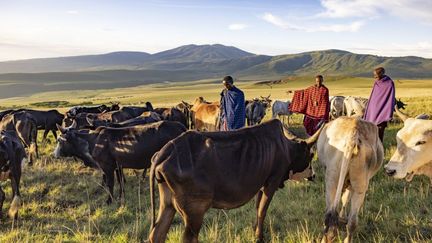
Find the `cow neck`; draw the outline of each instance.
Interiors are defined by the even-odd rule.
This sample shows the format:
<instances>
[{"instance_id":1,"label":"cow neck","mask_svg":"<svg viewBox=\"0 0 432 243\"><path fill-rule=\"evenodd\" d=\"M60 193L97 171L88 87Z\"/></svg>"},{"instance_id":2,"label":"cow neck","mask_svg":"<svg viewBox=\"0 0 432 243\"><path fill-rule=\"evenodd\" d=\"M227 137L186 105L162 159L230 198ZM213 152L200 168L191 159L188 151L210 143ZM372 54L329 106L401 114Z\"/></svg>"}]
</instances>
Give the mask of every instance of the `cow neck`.
<instances>
[{"instance_id":1,"label":"cow neck","mask_svg":"<svg viewBox=\"0 0 432 243\"><path fill-rule=\"evenodd\" d=\"M87 141L89 148L88 147L90 154L93 149L94 149L97 137L100 134L95 132L89 132L91 133L87 133L77 134L77 136L86 141Z\"/></svg>"}]
</instances>

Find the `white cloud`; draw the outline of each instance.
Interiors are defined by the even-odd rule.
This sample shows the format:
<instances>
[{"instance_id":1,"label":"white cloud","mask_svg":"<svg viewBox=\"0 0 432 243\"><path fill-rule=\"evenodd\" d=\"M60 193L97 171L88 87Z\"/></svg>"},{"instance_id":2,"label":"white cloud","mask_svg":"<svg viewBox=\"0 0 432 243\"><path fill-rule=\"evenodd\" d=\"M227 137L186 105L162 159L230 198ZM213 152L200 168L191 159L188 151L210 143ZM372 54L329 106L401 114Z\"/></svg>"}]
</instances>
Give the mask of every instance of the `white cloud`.
<instances>
[{"instance_id":1,"label":"white cloud","mask_svg":"<svg viewBox=\"0 0 432 243\"><path fill-rule=\"evenodd\" d=\"M294 30L309 32L356 32L366 23L363 21L356 21L346 24L320 24L320 25L313 23L307 23L302 26L291 24L285 21L281 18L270 13L265 13L262 17L262 19L278 27L283 29Z\"/></svg>"},{"instance_id":2,"label":"white cloud","mask_svg":"<svg viewBox=\"0 0 432 243\"><path fill-rule=\"evenodd\" d=\"M248 25L244 24L237 23L233 24L230 24L228 27L229 30L242 30L248 27Z\"/></svg>"},{"instance_id":3,"label":"white cloud","mask_svg":"<svg viewBox=\"0 0 432 243\"><path fill-rule=\"evenodd\" d=\"M72 15L76 15L79 14L79 11L75 10L69 10L65 13Z\"/></svg>"},{"instance_id":4,"label":"white cloud","mask_svg":"<svg viewBox=\"0 0 432 243\"><path fill-rule=\"evenodd\" d=\"M427 24L432 24L432 0L382 0L378 1L374 0L321 0L321 5L324 7L325 11L319 14L320 17L343 18L352 17L378 17L384 14L389 14L397 17L418 19Z\"/></svg>"},{"instance_id":5,"label":"white cloud","mask_svg":"<svg viewBox=\"0 0 432 243\"><path fill-rule=\"evenodd\" d=\"M422 41L415 43L407 44L393 43L389 43L385 45L374 48L360 44L355 45L352 47L347 49L354 52L358 53L367 54L371 54L385 56L419 56L427 58L432 58L432 41Z\"/></svg>"}]
</instances>

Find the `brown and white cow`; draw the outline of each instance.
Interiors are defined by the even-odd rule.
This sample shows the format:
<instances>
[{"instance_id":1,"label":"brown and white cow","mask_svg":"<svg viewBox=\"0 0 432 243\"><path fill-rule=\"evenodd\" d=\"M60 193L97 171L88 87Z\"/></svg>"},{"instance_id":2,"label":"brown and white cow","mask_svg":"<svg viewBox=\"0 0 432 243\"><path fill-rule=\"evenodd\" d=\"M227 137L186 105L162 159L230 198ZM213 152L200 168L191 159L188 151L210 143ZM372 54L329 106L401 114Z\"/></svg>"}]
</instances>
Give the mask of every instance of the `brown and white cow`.
<instances>
[{"instance_id":1,"label":"brown and white cow","mask_svg":"<svg viewBox=\"0 0 432 243\"><path fill-rule=\"evenodd\" d=\"M201 131L215 131L219 130L218 128L219 120L220 106L219 102L215 102L211 103L205 101L202 97L198 97L195 101L191 109L193 120L194 125L196 130Z\"/></svg>"},{"instance_id":2,"label":"brown and white cow","mask_svg":"<svg viewBox=\"0 0 432 243\"><path fill-rule=\"evenodd\" d=\"M432 151L432 120L418 119L421 118L427 118L427 116L421 115L415 118L410 118L397 109L396 110L396 114L404 121L404 125L402 129L398 131L396 139L397 141L397 146L396 150L389 161L385 166L386 174L394 178L411 180L415 174L425 174L431 178L432 172L431 168L432 158L430 151Z\"/></svg>"},{"instance_id":3,"label":"brown and white cow","mask_svg":"<svg viewBox=\"0 0 432 243\"><path fill-rule=\"evenodd\" d=\"M347 231L347 235L344 242L351 242L358 219L358 213L364 201L370 180L378 170L382 164L384 154L383 150L383 146L378 136L378 130L377 126L373 124L354 117L341 117L332 121L326 125L321 133L317 143L318 159L325 168L326 207L325 224L325 235L322 242L333 242L338 224L339 216L345 219L346 206L350 200L351 206L348 217ZM338 206L342 199L342 208L338 214Z\"/></svg>"},{"instance_id":4,"label":"brown and white cow","mask_svg":"<svg viewBox=\"0 0 432 243\"><path fill-rule=\"evenodd\" d=\"M271 200L277 189L281 188L292 172L299 172L305 170L309 165L312 158L311 147L317 139L319 132L305 141L297 139L289 139L289 134L283 127L280 121L275 119L255 126L228 132L204 132L188 131L167 144L153 157L150 175L150 183L152 214L152 225L149 240L153 242L164 242L176 211L181 215L186 225L183 237L183 242L198 242L198 236L203 220L204 215L209 208L226 209L237 208L247 203L256 195L256 201L257 217L255 227L255 234L258 240L262 242L264 219ZM154 178L158 181L159 197L159 215L155 223L154 184Z\"/></svg>"}]
</instances>

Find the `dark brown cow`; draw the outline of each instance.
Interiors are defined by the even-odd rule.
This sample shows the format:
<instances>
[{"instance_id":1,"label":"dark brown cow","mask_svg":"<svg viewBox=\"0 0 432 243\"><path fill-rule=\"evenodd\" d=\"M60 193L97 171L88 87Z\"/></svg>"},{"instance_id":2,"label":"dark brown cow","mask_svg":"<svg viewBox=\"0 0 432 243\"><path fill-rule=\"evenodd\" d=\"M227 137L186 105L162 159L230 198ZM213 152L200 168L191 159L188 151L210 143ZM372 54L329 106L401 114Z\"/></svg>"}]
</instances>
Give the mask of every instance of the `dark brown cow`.
<instances>
[{"instance_id":1,"label":"dark brown cow","mask_svg":"<svg viewBox=\"0 0 432 243\"><path fill-rule=\"evenodd\" d=\"M36 121L32 115L23 111L19 112L15 112L4 117L0 123L0 130L15 131L25 147L28 148L28 152L29 164L32 164L34 160L38 157L37 136L37 128Z\"/></svg>"},{"instance_id":2,"label":"dark brown cow","mask_svg":"<svg viewBox=\"0 0 432 243\"><path fill-rule=\"evenodd\" d=\"M58 140L57 148L54 153L55 157L64 156L75 156L84 160L85 163L96 165L102 170L106 178L106 184L110 194L107 201L109 205L112 201L114 183L114 171L118 170L118 181L123 182L122 168L141 169L146 169L150 167L151 161L151 157L165 145L169 141L173 139L187 130L183 125L177 122L162 121L151 124L139 126L120 128L113 128L101 127L88 133L82 133L72 127L68 128L58 127L62 134ZM123 183L120 183L120 194L121 202L124 203L124 190Z\"/></svg>"},{"instance_id":3,"label":"dark brown cow","mask_svg":"<svg viewBox=\"0 0 432 243\"><path fill-rule=\"evenodd\" d=\"M125 106L120 109L122 111L124 111L130 114L133 118L136 117L140 116L143 113L149 111L153 111L153 107L151 103L150 102L146 102L146 106L145 107L135 106Z\"/></svg>"},{"instance_id":4,"label":"dark brown cow","mask_svg":"<svg viewBox=\"0 0 432 243\"><path fill-rule=\"evenodd\" d=\"M162 120L161 116L158 113L154 112L144 112L141 116L117 123L113 123L108 121L95 120L87 119L89 124L94 128L96 128L102 126L118 128L123 127L142 125L148 124L160 121Z\"/></svg>"},{"instance_id":5,"label":"dark brown cow","mask_svg":"<svg viewBox=\"0 0 432 243\"><path fill-rule=\"evenodd\" d=\"M194 128L192 117L192 115L191 111L192 105L191 105L184 101L182 101L182 102L175 106L175 108L176 108L182 112L185 115L186 119L187 128L192 129Z\"/></svg>"},{"instance_id":6,"label":"dark brown cow","mask_svg":"<svg viewBox=\"0 0 432 243\"><path fill-rule=\"evenodd\" d=\"M94 122L90 122L93 123L96 121L104 121L113 123L117 123L121 122L134 118L133 116L132 116L128 113L124 111L119 111L113 111L96 114L87 114L87 119Z\"/></svg>"},{"instance_id":7,"label":"dark brown cow","mask_svg":"<svg viewBox=\"0 0 432 243\"><path fill-rule=\"evenodd\" d=\"M119 104L120 103L112 103L110 107L105 105L93 106L85 107L87 106L77 106L73 107L68 111L66 113L67 117L71 117L72 118L76 116L81 113L99 113L113 111L118 110L120 109Z\"/></svg>"},{"instance_id":8,"label":"dark brown cow","mask_svg":"<svg viewBox=\"0 0 432 243\"><path fill-rule=\"evenodd\" d=\"M57 129L56 124L57 124L61 125L63 120L65 116L56 110L42 111L26 109L24 111L32 115L32 116L35 120L36 121L37 129L41 129L44 130L43 139L44 140L45 140L50 130L52 132L56 140L57 138L57 132L56 134Z\"/></svg>"},{"instance_id":9,"label":"dark brown cow","mask_svg":"<svg viewBox=\"0 0 432 243\"><path fill-rule=\"evenodd\" d=\"M172 121L176 121L181 123L182 124L186 127L188 127L187 118L181 111L176 108L157 108L153 110L153 111L159 114L162 118L162 120Z\"/></svg>"},{"instance_id":10,"label":"dark brown cow","mask_svg":"<svg viewBox=\"0 0 432 243\"><path fill-rule=\"evenodd\" d=\"M25 158L25 150L22 144L15 131L0 131L0 181L10 179L12 188L13 195L13 199L9 211L9 216L15 221L18 217L18 211L21 205L21 203L19 187L21 175L21 169L22 163ZM5 197L5 193L0 187L0 218L4 217L3 216L2 210Z\"/></svg>"},{"instance_id":11,"label":"dark brown cow","mask_svg":"<svg viewBox=\"0 0 432 243\"><path fill-rule=\"evenodd\" d=\"M272 120L259 125L229 132L204 132L188 131L165 145L152 159L152 165L150 175L150 183L152 210L152 225L149 242L164 242L171 223L176 211L182 216L186 225L183 237L183 242L198 242L198 236L205 212L210 208L225 209L237 208L247 203L257 194L256 201L257 217L255 227L255 233L258 240L263 241L263 224L267 209L276 190L284 184L290 174L302 171L308 167L313 156L310 148L315 143L320 131L309 139L305 141L294 138L290 140L288 131L284 129L279 120ZM154 185L154 179L158 181L160 207L158 219L155 224Z\"/></svg>"},{"instance_id":12,"label":"dark brown cow","mask_svg":"<svg viewBox=\"0 0 432 243\"><path fill-rule=\"evenodd\" d=\"M75 124L77 129L89 129L93 128L92 124L89 123L87 117L88 114L93 114L91 113L80 113L73 117L65 117L63 121L63 126L65 127L69 127L73 124L74 120L76 124Z\"/></svg>"}]
</instances>

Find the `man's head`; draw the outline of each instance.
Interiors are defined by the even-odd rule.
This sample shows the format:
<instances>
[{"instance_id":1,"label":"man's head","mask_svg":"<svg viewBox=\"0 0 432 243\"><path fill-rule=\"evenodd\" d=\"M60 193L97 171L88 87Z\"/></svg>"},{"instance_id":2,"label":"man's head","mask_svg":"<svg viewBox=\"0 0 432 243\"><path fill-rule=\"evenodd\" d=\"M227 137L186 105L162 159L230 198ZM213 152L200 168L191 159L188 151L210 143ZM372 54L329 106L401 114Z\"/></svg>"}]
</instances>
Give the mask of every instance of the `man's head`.
<instances>
[{"instance_id":1,"label":"man's head","mask_svg":"<svg viewBox=\"0 0 432 243\"><path fill-rule=\"evenodd\" d=\"M230 76L225 76L222 81L224 86L225 86L225 88L229 90L230 89L233 87L233 83L234 81L232 77Z\"/></svg>"},{"instance_id":2,"label":"man's head","mask_svg":"<svg viewBox=\"0 0 432 243\"><path fill-rule=\"evenodd\" d=\"M375 69L374 70L374 78L378 80L382 79L384 77L385 73L385 69L383 67L379 67Z\"/></svg>"},{"instance_id":3,"label":"man's head","mask_svg":"<svg viewBox=\"0 0 432 243\"><path fill-rule=\"evenodd\" d=\"M319 87L322 85L323 81L323 76L321 75L317 75L315 78L315 84L318 88Z\"/></svg>"}]
</instances>

